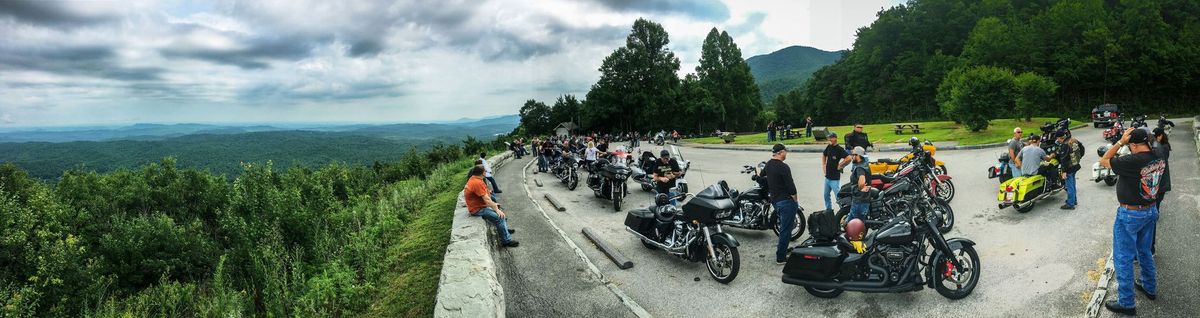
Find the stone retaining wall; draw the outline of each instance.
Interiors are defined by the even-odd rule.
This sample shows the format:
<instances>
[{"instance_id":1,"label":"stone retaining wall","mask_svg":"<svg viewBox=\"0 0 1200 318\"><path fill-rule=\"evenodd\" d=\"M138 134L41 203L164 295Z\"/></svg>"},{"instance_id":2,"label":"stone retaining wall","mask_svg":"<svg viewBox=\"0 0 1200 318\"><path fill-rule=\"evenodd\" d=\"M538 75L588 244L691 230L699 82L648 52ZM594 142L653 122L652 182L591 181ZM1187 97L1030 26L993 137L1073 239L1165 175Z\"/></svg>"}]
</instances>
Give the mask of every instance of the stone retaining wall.
<instances>
[{"instance_id":1,"label":"stone retaining wall","mask_svg":"<svg viewBox=\"0 0 1200 318\"><path fill-rule=\"evenodd\" d=\"M466 209L462 192L460 192L454 213L450 242L444 256L434 313L434 317L505 317L506 310L503 289L499 282L494 254L497 250L497 239L491 225L481 218L470 217ZM512 152L508 151L492 157L488 160L494 172L512 159Z\"/></svg>"}]
</instances>

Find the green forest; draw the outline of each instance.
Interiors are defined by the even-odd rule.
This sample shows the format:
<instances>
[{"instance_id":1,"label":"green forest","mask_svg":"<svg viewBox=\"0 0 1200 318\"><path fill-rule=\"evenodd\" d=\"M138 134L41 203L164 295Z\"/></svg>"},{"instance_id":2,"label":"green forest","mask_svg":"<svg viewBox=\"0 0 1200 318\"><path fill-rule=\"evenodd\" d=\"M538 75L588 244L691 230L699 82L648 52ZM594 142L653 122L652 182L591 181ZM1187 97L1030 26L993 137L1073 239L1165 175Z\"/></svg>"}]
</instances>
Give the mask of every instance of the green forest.
<instances>
[{"instance_id":1,"label":"green forest","mask_svg":"<svg viewBox=\"0 0 1200 318\"><path fill-rule=\"evenodd\" d=\"M910 0L905 4L882 10L872 24L859 30L852 48L838 62L819 69L803 86L780 95L766 105L736 45L726 33L713 29L703 43L700 66L682 79L675 75L680 65L670 47L667 31L647 19L635 21L625 45L604 59L600 79L577 105L578 122L584 131L646 131L662 129L708 133L717 128L726 131L751 131L765 129L766 123L776 119L798 124L808 115L821 125L951 119L975 130L986 128L987 119L1071 116L1083 119L1093 107L1105 102L1121 105L1128 112L1144 114L1195 114L1200 108L1193 102L1200 97L1200 2L1185 0ZM522 108L522 125L526 133L544 134L562 119L555 107L531 107Z\"/></svg>"},{"instance_id":2,"label":"green forest","mask_svg":"<svg viewBox=\"0 0 1200 318\"><path fill-rule=\"evenodd\" d=\"M409 151L396 160L369 165L335 163L312 167L297 165L282 169L269 161L240 163L240 171L232 179L203 170L184 168L172 157L136 168L100 173L85 169L70 169L53 183L36 179L11 162L0 165L0 317L67 316L122 317L231 317L254 316L280 317L349 316L398 317L431 315L457 192L461 189L464 175L478 153L503 149L503 142L483 143L470 137L461 144L438 145L425 152Z\"/></svg>"}]
</instances>

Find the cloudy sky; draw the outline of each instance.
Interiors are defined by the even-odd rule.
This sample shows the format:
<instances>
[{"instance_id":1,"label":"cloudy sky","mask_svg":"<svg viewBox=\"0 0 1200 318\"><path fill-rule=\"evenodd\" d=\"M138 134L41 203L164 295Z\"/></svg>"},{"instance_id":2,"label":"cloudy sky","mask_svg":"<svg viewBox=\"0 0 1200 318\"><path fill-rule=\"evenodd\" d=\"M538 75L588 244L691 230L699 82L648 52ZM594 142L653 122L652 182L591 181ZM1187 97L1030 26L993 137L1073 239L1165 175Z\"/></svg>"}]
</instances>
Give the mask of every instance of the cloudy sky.
<instances>
[{"instance_id":1,"label":"cloudy sky","mask_svg":"<svg viewBox=\"0 0 1200 318\"><path fill-rule=\"evenodd\" d=\"M856 29L870 24L878 10L904 2L900 0L519 0L339 1L317 0L195 1L0 1L0 128L43 126L202 122L208 123L297 122L421 122L516 113L523 101L533 98L549 102L562 93L583 96L599 75L597 71L602 58L623 44L633 21L641 16L663 24L671 37L671 47L683 62L681 75L695 70L703 37L713 27L730 32L747 58L796 44L831 50L849 49Z\"/></svg>"}]
</instances>

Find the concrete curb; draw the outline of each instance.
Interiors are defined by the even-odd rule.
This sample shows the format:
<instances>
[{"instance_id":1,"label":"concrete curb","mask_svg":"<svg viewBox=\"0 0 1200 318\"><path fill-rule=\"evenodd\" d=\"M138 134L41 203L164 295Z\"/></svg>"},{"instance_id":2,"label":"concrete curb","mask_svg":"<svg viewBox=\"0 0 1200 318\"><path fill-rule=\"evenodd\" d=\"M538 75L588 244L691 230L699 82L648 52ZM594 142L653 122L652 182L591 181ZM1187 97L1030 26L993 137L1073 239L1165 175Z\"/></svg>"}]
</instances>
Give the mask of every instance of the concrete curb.
<instances>
[{"instance_id":1,"label":"concrete curb","mask_svg":"<svg viewBox=\"0 0 1200 318\"><path fill-rule=\"evenodd\" d=\"M1097 283L1096 289L1093 293L1087 309L1086 316L1092 318L1099 316L1103 301L1105 300L1109 285L1113 277L1114 269L1112 258L1112 254L1111 251L1109 256L1106 260L1103 273Z\"/></svg>"},{"instance_id":2,"label":"concrete curb","mask_svg":"<svg viewBox=\"0 0 1200 318\"><path fill-rule=\"evenodd\" d=\"M601 251L609 257L618 268L623 270L631 268L634 264L617 249L603 240L588 227L585 227L581 230L585 237L592 241Z\"/></svg>"},{"instance_id":3,"label":"concrete curb","mask_svg":"<svg viewBox=\"0 0 1200 318\"><path fill-rule=\"evenodd\" d=\"M726 145L706 144L686 143L684 146L703 149L748 151L761 152L769 151L770 145ZM994 143L962 146L958 145L938 146L938 151L952 150L972 150L1003 147L1007 145L1007 142ZM912 149L906 145L900 146L892 146L876 147L873 152L908 152ZM813 153L822 153L824 148L797 147L788 149L789 152ZM1070 127L1071 130L1087 127L1087 123Z\"/></svg>"},{"instance_id":4,"label":"concrete curb","mask_svg":"<svg viewBox=\"0 0 1200 318\"><path fill-rule=\"evenodd\" d=\"M565 211L566 209L565 205L564 205L559 201L548 193L546 193L545 195L544 193L544 198L558 211Z\"/></svg>"},{"instance_id":5,"label":"concrete curb","mask_svg":"<svg viewBox=\"0 0 1200 318\"><path fill-rule=\"evenodd\" d=\"M503 289L497 276L497 265L494 259L496 251L496 238L492 233L492 226L482 219L470 217L465 205L462 191L458 197L451 228L450 241L444 256L434 311L434 317L505 317L506 311ZM498 169L512 159L512 152L504 152L489 159L493 169Z\"/></svg>"}]
</instances>

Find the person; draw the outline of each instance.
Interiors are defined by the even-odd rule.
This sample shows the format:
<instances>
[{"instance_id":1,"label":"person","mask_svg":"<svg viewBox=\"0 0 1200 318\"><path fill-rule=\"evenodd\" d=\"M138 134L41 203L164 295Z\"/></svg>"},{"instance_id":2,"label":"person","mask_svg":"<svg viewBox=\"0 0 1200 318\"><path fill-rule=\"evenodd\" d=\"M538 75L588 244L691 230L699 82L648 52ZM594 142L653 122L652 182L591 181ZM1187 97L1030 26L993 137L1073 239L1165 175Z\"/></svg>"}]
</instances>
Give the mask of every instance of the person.
<instances>
[{"instance_id":1,"label":"person","mask_svg":"<svg viewBox=\"0 0 1200 318\"><path fill-rule=\"evenodd\" d=\"M486 153L480 153L479 159L483 168L485 169L485 176L487 180L491 183L492 189L494 194L502 194L502 192L499 188L498 185L493 176L493 172L490 166L490 164L486 158Z\"/></svg>"},{"instance_id":2,"label":"person","mask_svg":"<svg viewBox=\"0 0 1200 318\"><path fill-rule=\"evenodd\" d=\"M811 116L807 117L806 118L805 128L806 132L806 137L812 137L812 130L813 122Z\"/></svg>"},{"instance_id":3,"label":"person","mask_svg":"<svg viewBox=\"0 0 1200 318\"><path fill-rule=\"evenodd\" d=\"M1161 204L1167 192L1171 190L1171 183L1169 158L1171 150L1171 146L1169 142L1168 135L1163 127L1158 127L1153 130L1153 136L1155 140L1153 151L1164 163L1164 170L1160 179L1160 183L1159 193L1156 197L1155 207L1161 213L1162 209ZM1156 222L1155 228L1152 232L1151 247L1151 255L1156 253Z\"/></svg>"},{"instance_id":4,"label":"person","mask_svg":"<svg viewBox=\"0 0 1200 318\"><path fill-rule=\"evenodd\" d=\"M1149 134L1144 130L1137 128L1130 128L1125 131L1121 139L1100 158L1100 165L1113 170L1119 176L1115 189L1119 204L1113 226L1113 259L1118 287L1117 299L1104 302L1106 309L1120 314L1136 315L1135 288L1151 300L1157 299L1156 265L1150 251L1153 234L1159 215L1155 202L1160 194L1160 179L1166 168L1165 163L1152 150L1149 145ZM1140 281L1135 281L1133 263L1135 256L1141 269ZM1132 154L1113 158L1119 148L1127 145Z\"/></svg>"},{"instance_id":5,"label":"person","mask_svg":"<svg viewBox=\"0 0 1200 318\"><path fill-rule=\"evenodd\" d=\"M767 180L769 199L778 213L779 231L776 255L776 264L782 265L786 263L788 245L799 207L798 196L790 168L784 161L787 157L787 148L782 144L775 144L772 149L772 158L767 163L762 174Z\"/></svg>"},{"instance_id":6,"label":"person","mask_svg":"<svg viewBox=\"0 0 1200 318\"><path fill-rule=\"evenodd\" d=\"M1008 164L1010 173L1015 177L1019 170L1020 157L1018 156L1025 145L1022 139L1023 130L1019 127L1013 129L1013 138L1008 141L1008 154L1010 159Z\"/></svg>"},{"instance_id":7,"label":"person","mask_svg":"<svg viewBox=\"0 0 1200 318\"><path fill-rule=\"evenodd\" d=\"M825 176L822 196L824 200L826 210L831 210L833 200L830 195L835 195L839 190L839 182L842 169L847 162L849 154L842 146L838 145L837 137L836 133L831 132L828 137L828 144L822 154L821 167Z\"/></svg>"},{"instance_id":8,"label":"person","mask_svg":"<svg viewBox=\"0 0 1200 318\"><path fill-rule=\"evenodd\" d=\"M477 165L470 170L469 174L470 176L463 190L463 194L469 215L481 217L495 225L501 238L501 246L506 247L515 247L519 246L519 242L513 239L511 235L516 232L508 227L506 214L501 210L499 206L492 198L484 181L484 174L487 172L483 165Z\"/></svg>"},{"instance_id":9,"label":"person","mask_svg":"<svg viewBox=\"0 0 1200 318\"><path fill-rule=\"evenodd\" d=\"M596 161L599 151L594 142L590 141L587 144L585 152L585 159L582 166L590 172L591 172L592 163Z\"/></svg>"},{"instance_id":10,"label":"person","mask_svg":"<svg viewBox=\"0 0 1200 318\"><path fill-rule=\"evenodd\" d=\"M1018 153L1017 159L1019 158L1018 166L1021 176L1026 176L1026 177L1035 175L1039 172L1040 164L1048 156L1040 146L1041 142L1039 135L1034 135L1029 137L1028 145L1024 146Z\"/></svg>"},{"instance_id":11,"label":"person","mask_svg":"<svg viewBox=\"0 0 1200 318\"><path fill-rule=\"evenodd\" d=\"M554 148L553 147L553 143L549 142L543 142L539 151L539 172L547 172L551 161L555 156Z\"/></svg>"},{"instance_id":12,"label":"person","mask_svg":"<svg viewBox=\"0 0 1200 318\"><path fill-rule=\"evenodd\" d=\"M863 125L859 124L856 124L852 132L845 136L846 144L846 148L852 149L856 147L860 147L864 149L864 150L868 148L873 147L873 145L869 140L869 138L867 134L863 132Z\"/></svg>"},{"instance_id":13,"label":"person","mask_svg":"<svg viewBox=\"0 0 1200 318\"><path fill-rule=\"evenodd\" d=\"M673 130L671 135L672 139L672 142L677 144L680 137L680 135L677 130Z\"/></svg>"},{"instance_id":14,"label":"person","mask_svg":"<svg viewBox=\"0 0 1200 318\"><path fill-rule=\"evenodd\" d=\"M675 180L682 172L678 161L672 158L669 151L663 149L660 153L659 157L655 164L650 170L653 171L656 191L661 194L669 194L672 198L672 204L675 203L674 195L671 191L675 184Z\"/></svg>"},{"instance_id":15,"label":"person","mask_svg":"<svg viewBox=\"0 0 1200 318\"><path fill-rule=\"evenodd\" d=\"M774 121L770 121L767 126L767 141L770 142L774 141L775 137L775 123Z\"/></svg>"},{"instance_id":16,"label":"person","mask_svg":"<svg viewBox=\"0 0 1200 318\"><path fill-rule=\"evenodd\" d=\"M1077 194L1075 177L1077 172L1081 169L1080 161L1084 154L1083 145L1071 135L1069 131L1065 130L1061 130L1056 133L1056 141L1059 145L1056 156L1059 160L1061 172L1061 177L1064 181L1064 185L1067 196L1065 204L1059 209L1069 210L1073 210L1077 204Z\"/></svg>"},{"instance_id":17,"label":"person","mask_svg":"<svg viewBox=\"0 0 1200 318\"><path fill-rule=\"evenodd\" d=\"M869 167L865 164L865 149L861 147L854 147L850 155L850 159L855 163L852 168L852 172L848 182L855 184L855 190L857 190L852 197L850 209L846 222L856 219L863 219L869 211L870 205L870 172Z\"/></svg>"}]
</instances>

